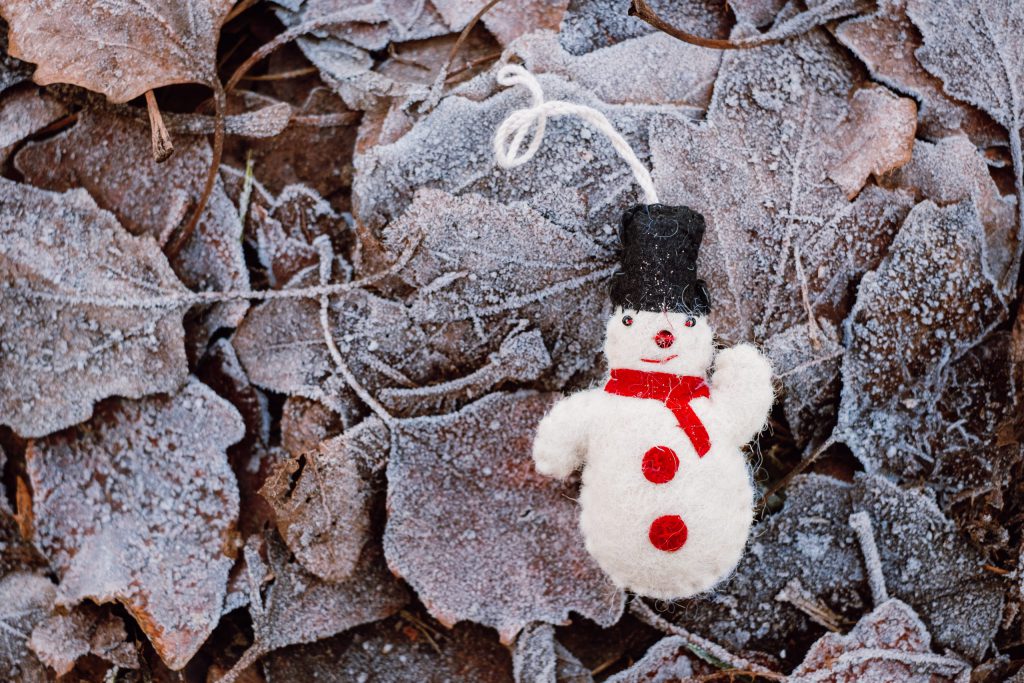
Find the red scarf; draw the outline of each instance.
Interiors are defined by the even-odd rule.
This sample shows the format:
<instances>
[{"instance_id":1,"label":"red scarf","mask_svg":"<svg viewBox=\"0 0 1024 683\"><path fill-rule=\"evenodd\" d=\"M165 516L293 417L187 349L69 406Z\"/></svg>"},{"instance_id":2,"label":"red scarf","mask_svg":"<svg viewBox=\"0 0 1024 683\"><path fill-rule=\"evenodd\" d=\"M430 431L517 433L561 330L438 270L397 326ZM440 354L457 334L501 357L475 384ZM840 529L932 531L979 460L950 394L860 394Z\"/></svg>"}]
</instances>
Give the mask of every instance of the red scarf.
<instances>
[{"instance_id":1,"label":"red scarf","mask_svg":"<svg viewBox=\"0 0 1024 683\"><path fill-rule=\"evenodd\" d=\"M708 433L689 404L692 399L702 397L709 397L709 389L703 378L695 376L683 376L666 373L621 368L611 370L610 378L604 389L608 393L621 396L657 400L663 403L674 415L681 429L686 433L699 456L706 454L711 445Z\"/></svg>"}]
</instances>

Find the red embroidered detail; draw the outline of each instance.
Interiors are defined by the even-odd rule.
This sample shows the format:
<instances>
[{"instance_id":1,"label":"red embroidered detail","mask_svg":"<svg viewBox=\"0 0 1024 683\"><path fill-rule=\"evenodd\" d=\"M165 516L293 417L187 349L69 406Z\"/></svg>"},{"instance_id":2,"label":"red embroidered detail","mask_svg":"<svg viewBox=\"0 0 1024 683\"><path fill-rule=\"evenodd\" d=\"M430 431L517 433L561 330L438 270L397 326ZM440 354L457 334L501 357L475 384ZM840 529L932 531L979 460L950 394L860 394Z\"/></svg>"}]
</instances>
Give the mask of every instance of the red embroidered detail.
<instances>
[{"instance_id":1,"label":"red embroidered detail","mask_svg":"<svg viewBox=\"0 0 1024 683\"><path fill-rule=\"evenodd\" d=\"M657 400L662 402L674 415L680 427L688 436L697 453L701 457L707 453L711 445L708 433L689 404L693 398L710 397L709 389L703 378L695 376L685 376L623 368L611 370L610 378L604 389L608 393L623 396Z\"/></svg>"},{"instance_id":2,"label":"red embroidered detail","mask_svg":"<svg viewBox=\"0 0 1024 683\"><path fill-rule=\"evenodd\" d=\"M660 330L654 337L654 341L659 348L665 349L671 347L674 342L674 336L669 330Z\"/></svg>"},{"instance_id":3,"label":"red embroidered detail","mask_svg":"<svg viewBox=\"0 0 1024 683\"><path fill-rule=\"evenodd\" d=\"M667 552L673 552L679 550L686 542L688 533L686 525L678 515L665 515L659 517L652 522L649 532L649 540L657 549Z\"/></svg>"},{"instance_id":4,"label":"red embroidered detail","mask_svg":"<svg viewBox=\"0 0 1024 683\"><path fill-rule=\"evenodd\" d=\"M655 446L645 453L642 463L642 470L645 477L650 481L657 484L665 483L673 479L679 467L679 458L673 450L666 446Z\"/></svg>"}]
</instances>

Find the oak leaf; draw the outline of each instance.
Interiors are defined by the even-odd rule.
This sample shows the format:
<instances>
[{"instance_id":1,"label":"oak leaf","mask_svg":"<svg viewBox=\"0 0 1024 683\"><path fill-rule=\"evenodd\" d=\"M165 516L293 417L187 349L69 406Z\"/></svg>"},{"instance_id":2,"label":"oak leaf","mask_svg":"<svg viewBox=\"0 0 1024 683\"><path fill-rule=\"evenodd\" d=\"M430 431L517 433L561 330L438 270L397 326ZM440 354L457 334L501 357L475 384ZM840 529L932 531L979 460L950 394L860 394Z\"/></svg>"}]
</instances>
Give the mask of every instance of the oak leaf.
<instances>
[{"instance_id":1,"label":"oak leaf","mask_svg":"<svg viewBox=\"0 0 1024 683\"><path fill-rule=\"evenodd\" d=\"M188 662L216 626L220 616L231 559L230 545L239 505L236 483L224 451L244 435L244 425L236 409L198 381L190 380L175 394L105 405L87 424L31 442L26 455L33 492L32 507L35 519L35 541L61 579L57 603L69 607L88 599L101 603L117 601L127 608L168 666L178 670Z\"/></svg>"},{"instance_id":2,"label":"oak leaf","mask_svg":"<svg viewBox=\"0 0 1024 683\"><path fill-rule=\"evenodd\" d=\"M125 0L118 2L80 2L76 0L2 0L0 11L10 26L8 50L12 56L37 64L33 77L37 84L69 83L105 94L112 102L126 102L152 89L176 83L211 83L216 80L216 49L220 28L235 0L159 0L152 2Z\"/></svg>"}]
</instances>

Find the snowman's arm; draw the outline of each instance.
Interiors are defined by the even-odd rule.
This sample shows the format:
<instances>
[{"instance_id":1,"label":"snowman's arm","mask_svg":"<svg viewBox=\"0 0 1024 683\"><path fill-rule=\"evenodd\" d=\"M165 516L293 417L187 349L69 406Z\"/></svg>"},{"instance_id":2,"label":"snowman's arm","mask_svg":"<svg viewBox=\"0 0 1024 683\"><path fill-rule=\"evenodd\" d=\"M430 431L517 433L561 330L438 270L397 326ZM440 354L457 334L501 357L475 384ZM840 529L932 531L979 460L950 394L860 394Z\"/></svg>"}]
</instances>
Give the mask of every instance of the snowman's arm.
<instances>
[{"instance_id":1,"label":"snowman's arm","mask_svg":"<svg viewBox=\"0 0 1024 683\"><path fill-rule=\"evenodd\" d=\"M536 469L541 474L558 479L564 479L583 463L585 458L589 426L593 413L592 391L583 391L561 399L556 403L539 424L533 446L533 457Z\"/></svg>"},{"instance_id":2,"label":"snowman's arm","mask_svg":"<svg viewBox=\"0 0 1024 683\"><path fill-rule=\"evenodd\" d=\"M711 381L711 401L715 413L721 421L723 431L733 437L737 445L746 444L763 428L774 400L774 390L772 384L772 370L768 361L754 346L747 344L740 344L718 352Z\"/></svg>"}]
</instances>

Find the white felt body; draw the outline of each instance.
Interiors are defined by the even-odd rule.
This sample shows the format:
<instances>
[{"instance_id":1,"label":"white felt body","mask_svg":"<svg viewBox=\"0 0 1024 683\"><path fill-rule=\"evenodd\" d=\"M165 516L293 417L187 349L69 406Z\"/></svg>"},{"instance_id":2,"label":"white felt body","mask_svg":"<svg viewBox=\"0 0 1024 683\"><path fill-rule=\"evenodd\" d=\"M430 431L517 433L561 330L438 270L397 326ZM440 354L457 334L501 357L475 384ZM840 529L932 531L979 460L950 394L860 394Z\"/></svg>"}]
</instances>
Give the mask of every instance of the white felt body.
<instances>
[{"instance_id":1,"label":"white felt body","mask_svg":"<svg viewBox=\"0 0 1024 683\"><path fill-rule=\"evenodd\" d=\"M711 397L694 399L690 404L710 436L711 449L701 458L671 411L658 400L611 395L600 387L575 394L558 402L540 424L533 448L537 471L561 479L583 464L580 525L587 549L618 586L642 595L667 600L687 597L708 590L734 570L747 540L753 516L753 486L742 447L763 427L773 400L770 366L759 352L747 344L719 352L710 381ZM655 548L648 537L651 521L663 515L680 515L687 527L687 540L681 549L669 553ZM689 328L693 333L686 368L641 367L648 370L705 376L712 356L710 330ZM652 483L645 478L641 465L645 452L655 446L669 446L679 458L679 469L670 482ZM638 319L636 335L650 337L651 330L664 325L640 325L650 321ZM622 341L615 317L609 325L609 344ZM682 351L688 349L685 336L674 349ZM677 338L689 331L674 328ZM641 312L639 317L667 315Z\"/></svg>"}]
</instances>

